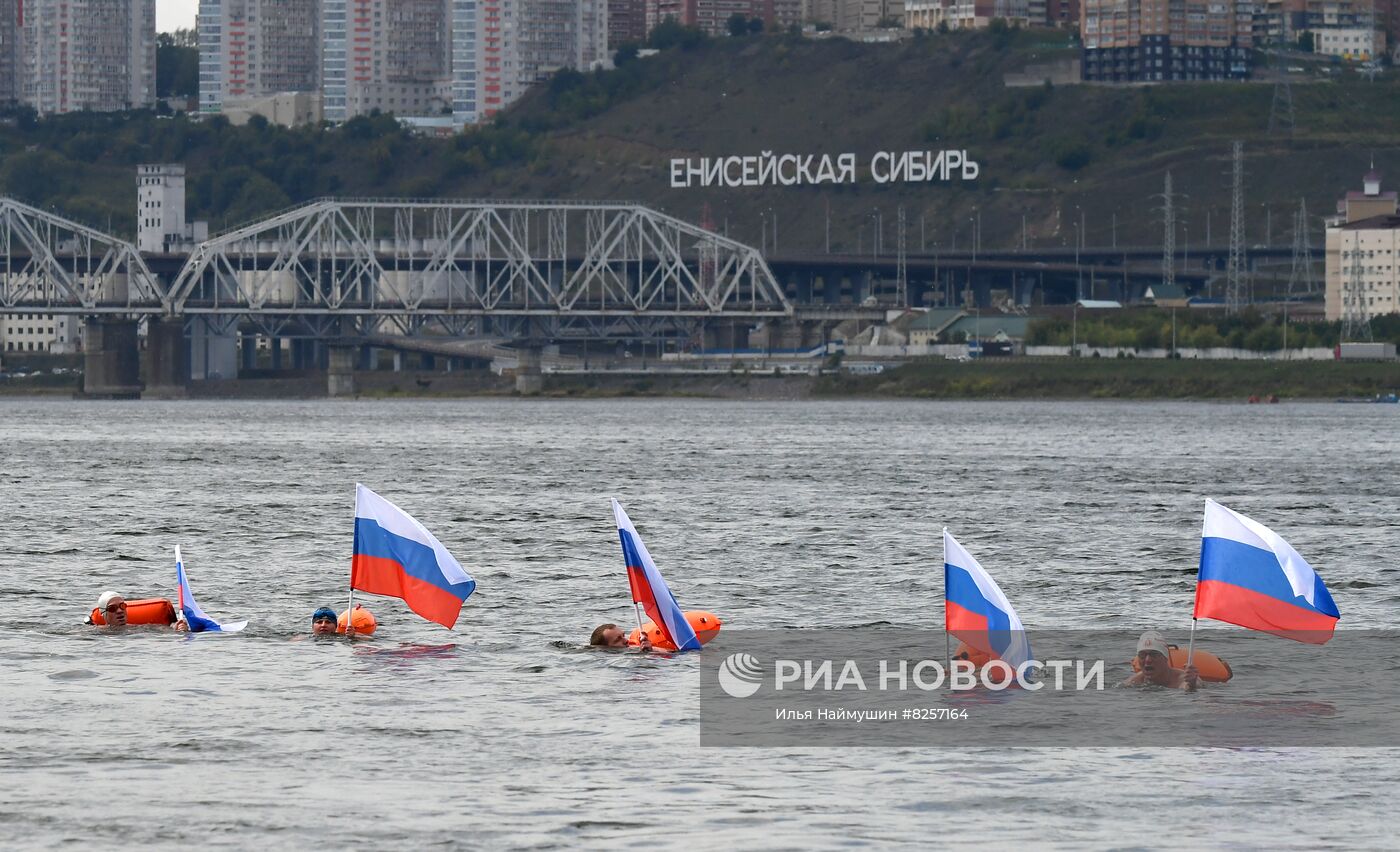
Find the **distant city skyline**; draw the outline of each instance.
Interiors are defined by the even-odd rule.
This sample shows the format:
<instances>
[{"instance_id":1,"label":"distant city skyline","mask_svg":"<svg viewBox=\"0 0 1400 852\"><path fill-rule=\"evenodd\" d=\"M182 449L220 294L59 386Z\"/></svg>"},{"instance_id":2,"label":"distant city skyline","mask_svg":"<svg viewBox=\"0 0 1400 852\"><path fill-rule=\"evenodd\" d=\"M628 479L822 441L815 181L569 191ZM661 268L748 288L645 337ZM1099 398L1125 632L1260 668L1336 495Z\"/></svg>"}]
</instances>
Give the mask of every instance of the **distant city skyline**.
<instances>
[{"instance_id":1,"label":"distant city skyline","mask_svg":"<svg viewBox=\"0 0 1400 852\"><path fill-rule=\"evenodd\" d=\"M195 29L199 0L157 0L156 11L156 27L158 32L169 32L179 29Z\"/></svg>"}]
</instances>

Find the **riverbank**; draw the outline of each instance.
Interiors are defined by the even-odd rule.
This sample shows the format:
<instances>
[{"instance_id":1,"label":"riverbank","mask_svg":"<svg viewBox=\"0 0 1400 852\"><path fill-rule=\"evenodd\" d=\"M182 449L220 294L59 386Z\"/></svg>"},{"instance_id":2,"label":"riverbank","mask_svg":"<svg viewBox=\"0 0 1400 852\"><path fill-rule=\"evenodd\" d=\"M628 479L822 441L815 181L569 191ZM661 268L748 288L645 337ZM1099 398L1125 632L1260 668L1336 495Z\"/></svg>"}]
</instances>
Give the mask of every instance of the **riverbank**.
<instances>
[{"instance_id":1,"label":"riverbank","mask_svg":"<svg viewBox=\"0 0 1400 852\"><path fill-rule=\"evenodd\" d=\"M915 362L875 375L831 375L817 379L812 395L824 397L862 396L943 399L1238 399L1259 398L1302 399L1371 398L1400 389L1400 362L1217 361L1069 358L1040 360L992 359L964 362L936 359Z\"/></svg>"},{"instance_id":2,"label":"riverbank","mask_svg":"<svg viewBox=\"0 0 1400 852\"><path fill-rule=\"evenodd\" d=\"M790 400L851 397L947 399L1158 399L1245 400L1251 397L1289 399L1367 399L1400 391L1400 362L1317 362L1108 359L1019 359L960 362L934 358L892 367L878 374L806 376L727 372L706 375L655 373L545 374L540 398L688 397L745 400ZM514 379L486 371L430 372L356 372L357 397L372 399L516 396ZM191 382L187 394L194 399L312 399L326 396L325 374L307 372L283 377ZM78 390L80 378L49 376L0 382L0 395L68 395Z\"/></svg>"}]
</instances>

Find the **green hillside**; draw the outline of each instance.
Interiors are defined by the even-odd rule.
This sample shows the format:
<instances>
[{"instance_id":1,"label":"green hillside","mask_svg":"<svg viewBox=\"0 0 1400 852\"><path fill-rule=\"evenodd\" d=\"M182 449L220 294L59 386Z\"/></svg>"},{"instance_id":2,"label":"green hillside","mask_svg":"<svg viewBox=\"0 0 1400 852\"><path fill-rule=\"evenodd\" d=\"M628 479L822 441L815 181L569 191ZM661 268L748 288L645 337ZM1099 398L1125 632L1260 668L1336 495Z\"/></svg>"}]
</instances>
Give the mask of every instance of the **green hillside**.
<instances>
[{"instance_id":1,"label":"green hillside","mask_svg":"<svg viewBox=\"0 0 1400 852\"><path fill-rule=\"evenodd\" d=\"M357 119L336 130L232 126L138 113L127 116L77 115L41 121L19 112L0 127L0 190L129 235L134 227L135 163L184 160L189 168L192 214L221 228L322 194L642 200L694 221L708 204L715 224L737 238L759 242L760 217L777 217L780 251L823 248L829 208L833 251L868 250L875 211L883 220L885 251L894 252L896 209L905 208L909 249L933 245L966 247L979 214L984 249L1019 244L1023 218L1033 245L1071 245L1082 212L1090 245L1117 242L1155 245L1161 240L1156 195L1169 168L1182 199L1183 240L1201 244L1210 215L1213 243L1223 243L1228 229L1230 141L1245 140L1248 240L1263 243L1270 214L1272 242L1284 243L1299 199L1306 196L1315 230L1339 193L1355 186L1371 161L1400 181L1400 84L1384 76L1372 83L1348 72L1293 85L1296 135L1267 133L1274 87L1267 84L1182 84L1148 87L1065 86L1006 89L1001 77L1031 64L1075 55L1062 33L932 34L889 46L773 35L731 39L670 38L662 53L596 75L565 73L530 95L495 124L446 140L414 138L386 117ZM975 184L933 184L671 189L670 158L777 153L857 153L863 165L876 152L965 147L982 168Z\"/></svg>"}]
</instances>

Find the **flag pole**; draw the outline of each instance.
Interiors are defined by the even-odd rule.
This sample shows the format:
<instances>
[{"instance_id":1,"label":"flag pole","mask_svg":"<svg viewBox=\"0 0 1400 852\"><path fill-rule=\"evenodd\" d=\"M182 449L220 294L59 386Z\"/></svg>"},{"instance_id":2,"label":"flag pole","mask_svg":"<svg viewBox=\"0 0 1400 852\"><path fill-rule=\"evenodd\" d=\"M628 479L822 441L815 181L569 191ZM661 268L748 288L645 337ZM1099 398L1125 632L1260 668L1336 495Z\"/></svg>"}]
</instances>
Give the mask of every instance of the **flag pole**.
<instances>
[{"instance_id":1,"label":"flag pole","mask_svg":"<svg viewBox=\"0 0 1400 852\"><path fill-rule=\"evenodd\" d=\"M1192 624L1190 634L1190 638L1188 644L1188 651L1186 665L1188 667L1192 666L1194 643L1194 634L1198 619L1193 616Z\"/></svg>"},{"instance_id":2,"label":"flag pole","mask_svg":"<svg viewBox=\"0 0 1400 852\"><path fill-rule=\"evenodd\" d=\"M355 538L358 533L356 524L352 529L352 553L351 570L349 584L349 596L346 615L346 638L351 638L350 631L353 625L354 591L354 554L358 549L355 545ZM360 484L356 483L356 516L358 516L358 499Z\"/></svg>"},{"instance_id":3,"label":"flag pole","mask_svg":"<svg viewBox=\"0 0 1400 852\"><path fill-rule=\"evenodd\" d=\"M639 646L644 635L641 608L640 602L633 600L634 612L637 619Z\"/></svg>"}]
</instances>

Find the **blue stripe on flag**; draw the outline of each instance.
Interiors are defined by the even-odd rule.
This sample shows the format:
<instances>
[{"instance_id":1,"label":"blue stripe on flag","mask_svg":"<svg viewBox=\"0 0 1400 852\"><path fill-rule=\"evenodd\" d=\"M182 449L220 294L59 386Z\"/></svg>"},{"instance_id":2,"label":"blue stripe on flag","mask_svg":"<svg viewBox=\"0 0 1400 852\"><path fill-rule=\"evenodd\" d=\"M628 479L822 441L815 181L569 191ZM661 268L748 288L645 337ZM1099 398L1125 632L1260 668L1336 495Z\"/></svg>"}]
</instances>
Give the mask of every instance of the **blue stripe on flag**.
<instances>
[{"instance_id":1,"label":"blue stripe on flag","mask_svg":"<svg viewBox=\"0 0 1400 852\"><path fill-rule=\"evenodd\" d=\"M1315 604L1309 604L1304 597L1295 596L1276 555L1272 552L1233 540L1215 537L1204 537L1202 541L1199 575L1199 581L1217 581L1234 585L1272 597L1292 605L1336 618L1340 617L1339 611L1320 577L1315 580Z\"/></svg>"},{"instance_id":2,"label":"blue stripe on flag","mask_svg":"<svg viewBox=\"0 0 1400 852\"><path fill-rule=\"evenodd\" d=\"M472 594L476 585L475 580L454 584L445 577L437 561L436 553L431 547L387 531L372 519L356 517L355 521L354 542L354 554L391 560L401 565L407 575L429 583L463 600Z\"/></svg>"}]
</instances>

